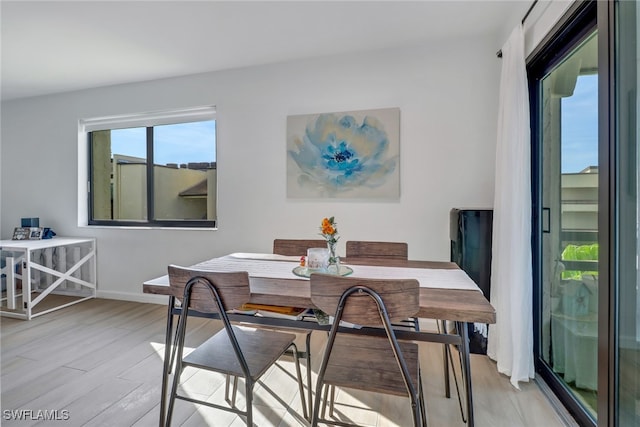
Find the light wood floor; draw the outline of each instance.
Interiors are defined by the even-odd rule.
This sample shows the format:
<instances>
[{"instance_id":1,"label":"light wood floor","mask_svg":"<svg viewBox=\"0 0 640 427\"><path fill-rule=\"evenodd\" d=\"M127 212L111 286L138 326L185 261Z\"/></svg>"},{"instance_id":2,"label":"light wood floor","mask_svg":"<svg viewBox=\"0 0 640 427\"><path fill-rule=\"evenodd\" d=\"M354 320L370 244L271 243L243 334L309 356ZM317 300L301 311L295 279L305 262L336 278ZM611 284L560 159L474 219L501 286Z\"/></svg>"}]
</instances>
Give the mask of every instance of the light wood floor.
<instances>
[{"instance_id":1,"label":"light wood floor","mask_svg":"<svg viewBox=\"0 0 640 427\"><path fill-rule=\"evenodd\" d=\"M0 318L2 426L155 426L158 422L160 388L166 307L158 305L98 299L88 301L28 321ZM495 364L484 355L472 355L472 372L477 426L566 426L534 382L521 384L521 392L513 388L506 377L497 373ZM265 375L256 387L254 404L255 424L259 426L308 426L303 419L292 360L285 357ZM410 426L411 420L407 399L341 390L337 394L336 416L367 426ZM455 394L449 399L445 398L442 368L442 346L435 344L421 344L420 350L429 426L463 426ZM235 415L177 400L173 426L244 426L243 419ZM183 375L183 390L201 398L224 402L224 380L222 376L188 370ZM193 318L186 346L194 347L219 328L216 322ZM68 415L67 421L10 420L9 410L32 410L35 419L38 410L57 410L60 417ZM316 354L311 367L316 374L326 334L314 333L312 343ZM238 394L238 406L244 405L240 386Z\"/></svg>"}]
</instances>

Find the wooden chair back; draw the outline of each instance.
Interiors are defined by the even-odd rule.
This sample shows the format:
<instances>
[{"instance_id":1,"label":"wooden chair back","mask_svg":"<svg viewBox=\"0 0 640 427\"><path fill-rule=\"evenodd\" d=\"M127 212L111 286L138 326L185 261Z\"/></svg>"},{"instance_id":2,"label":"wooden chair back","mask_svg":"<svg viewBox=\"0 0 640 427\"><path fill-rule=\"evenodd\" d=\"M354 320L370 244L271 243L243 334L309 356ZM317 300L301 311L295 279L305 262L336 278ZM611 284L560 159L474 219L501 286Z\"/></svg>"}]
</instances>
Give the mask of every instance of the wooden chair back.
<instances>
[{"instance_id":1,"label":"wooden chair back","mask_svg":"<svg viewBox=\"0 0 640 427\"><path fill-rule=\"evenodd\" d=\"M327 245L326 241L322 239L275 239L273 243L273 252L274 254L290 256L306 256L308 248L326 247Z\"/></svg>"},{"instance_id":2,"label":"wooden chair back","mask_svg":"<svg viewBox=\"0 0 640 427\"><path fill-rule=\"evenodd\" d=\"M346 241L346 258L374 258L397 259L408 260L408 244L403 242L387 242L365 241Z\"/></svg>"},{"instance_id":3,"label":"wooden chair back","mask_svg":"<svg viewBox=\"0 0 640 427\"><path fill-rule=\"evenodd\" d=\"M414 279L378 279L347 277L325 274L313 273L310 278L311 300L314 305L330 315L335 313L343 293L354 286L363 286L372 290L379 295L383 302L391 321L396 321L417 315L419 308L419 282ZM364 326L379 327L383 325L376 303L368 293L355 292L346 299L342 320Z\"/></svg>"},{"instance_id":4,"label":"wooden chair back","mask_svg":"<svg viewBox=\"0 0 640 427\"><path fill-rule=\"evenodd\" d=\"M222 305L225 311L239 307L250 300L249 276L247 272L215 272L181 267L174 265L170 265L168 269L171 294L182 302L186 284L194 277L203 277L210 281L216 289L220 297ZM204 281L194 285L192 289L190 300L190 308L203 313L219 313L215 297L207 286Z\"/></svg>"}]
</instances>

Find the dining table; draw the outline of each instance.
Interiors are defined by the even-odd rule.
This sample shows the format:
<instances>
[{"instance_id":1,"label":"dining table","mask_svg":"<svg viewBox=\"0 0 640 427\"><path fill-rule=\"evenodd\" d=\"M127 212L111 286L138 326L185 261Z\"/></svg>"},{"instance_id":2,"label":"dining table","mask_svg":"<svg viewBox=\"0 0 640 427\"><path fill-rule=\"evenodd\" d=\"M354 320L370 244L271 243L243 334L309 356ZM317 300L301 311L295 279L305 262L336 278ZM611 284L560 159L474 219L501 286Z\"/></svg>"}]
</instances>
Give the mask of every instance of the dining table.
<instances>
[{"instance_id":1,"label":"dining table","mask_svg":"<svg viewBox=\"0 0 640 427\"><path fill-rule=\"evenodd\" d=\"M469 426L474 426L473 403L468 324L494 324L496 320L495 310L472 279L453 262L371 258L341 258L341 273L353 277L417 279L420 285L419 310L417 318L451 322L456 327L435 332L409 328L398 328L395 332L398 339L437 343L456 346L460 354L463 383L466 399L466 420ZM212 258L190 266L195 269L211 271L247 271L249 275L251 304L313 308L308 270L300 267L299 257L256 253L233 253L225 256ZM165 348L160 410L160 426L164 424L166 412L166 397L173 342L174 317L180 315L182 309L170 289L168 274L143 282L143 293L168 296ZM292 319L232 313L228 313L230 321L283 328L328 331L331 326L307 319ZM348 326L339 327L339 332L385 336L385 331L377 328ZM190 309L187 315L205 317L218 317L213 314L200 313ZM309 353L307 354L307 377L310 381ZM447 380L449 374L445 350L445 373ZM311 402L311 387L309 387L309 405Z\"/></svg>"}]
</instances>

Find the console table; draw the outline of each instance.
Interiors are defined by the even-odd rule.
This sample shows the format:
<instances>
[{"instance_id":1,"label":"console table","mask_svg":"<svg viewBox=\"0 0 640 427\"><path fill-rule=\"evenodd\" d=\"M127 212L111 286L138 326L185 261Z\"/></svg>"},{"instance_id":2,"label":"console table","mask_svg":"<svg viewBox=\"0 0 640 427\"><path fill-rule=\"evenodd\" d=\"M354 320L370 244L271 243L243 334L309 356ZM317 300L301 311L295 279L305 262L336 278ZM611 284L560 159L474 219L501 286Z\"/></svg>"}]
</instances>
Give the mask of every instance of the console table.
<instances>
[{"instance_id":1,"label":"console table","mask_svg":"<svg viewBox=\"0 0 640 427\"><path fill-rule=\"evenodd\" d=\"M0 240L0 256L4 263L0 273L5 276L6 290L2 293L0 313L3 316L29 320L35 317L96 297L96 242L94 238L77 238L55 237L51 239L39 240ZM41 310L33 309L51 293L59 295L66 295L74 297L71 301L58 302ZM21 290L17 287L19 279L21 284Z\"/></svg>"}]
</instances>

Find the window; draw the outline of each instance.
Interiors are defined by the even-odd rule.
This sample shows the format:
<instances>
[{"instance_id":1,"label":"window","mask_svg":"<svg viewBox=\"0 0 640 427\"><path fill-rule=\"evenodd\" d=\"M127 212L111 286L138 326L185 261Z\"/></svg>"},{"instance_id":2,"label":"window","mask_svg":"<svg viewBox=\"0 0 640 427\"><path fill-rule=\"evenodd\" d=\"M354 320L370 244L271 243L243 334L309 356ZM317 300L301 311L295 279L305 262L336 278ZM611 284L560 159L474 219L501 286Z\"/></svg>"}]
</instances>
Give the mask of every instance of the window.
<instances>
[{"instance_id":1,"label":"window","mask_svg":"<svg viewBox=\"0 0 640 427\"><path fill-rule=\"evenodd\" d=\"M210 107L189 110L85 120L80 125L86 134L88 162L88 225L182 227L214 227L216 223L216 190L217 178L215 109Z\"/></svg>"}]
</instances>

